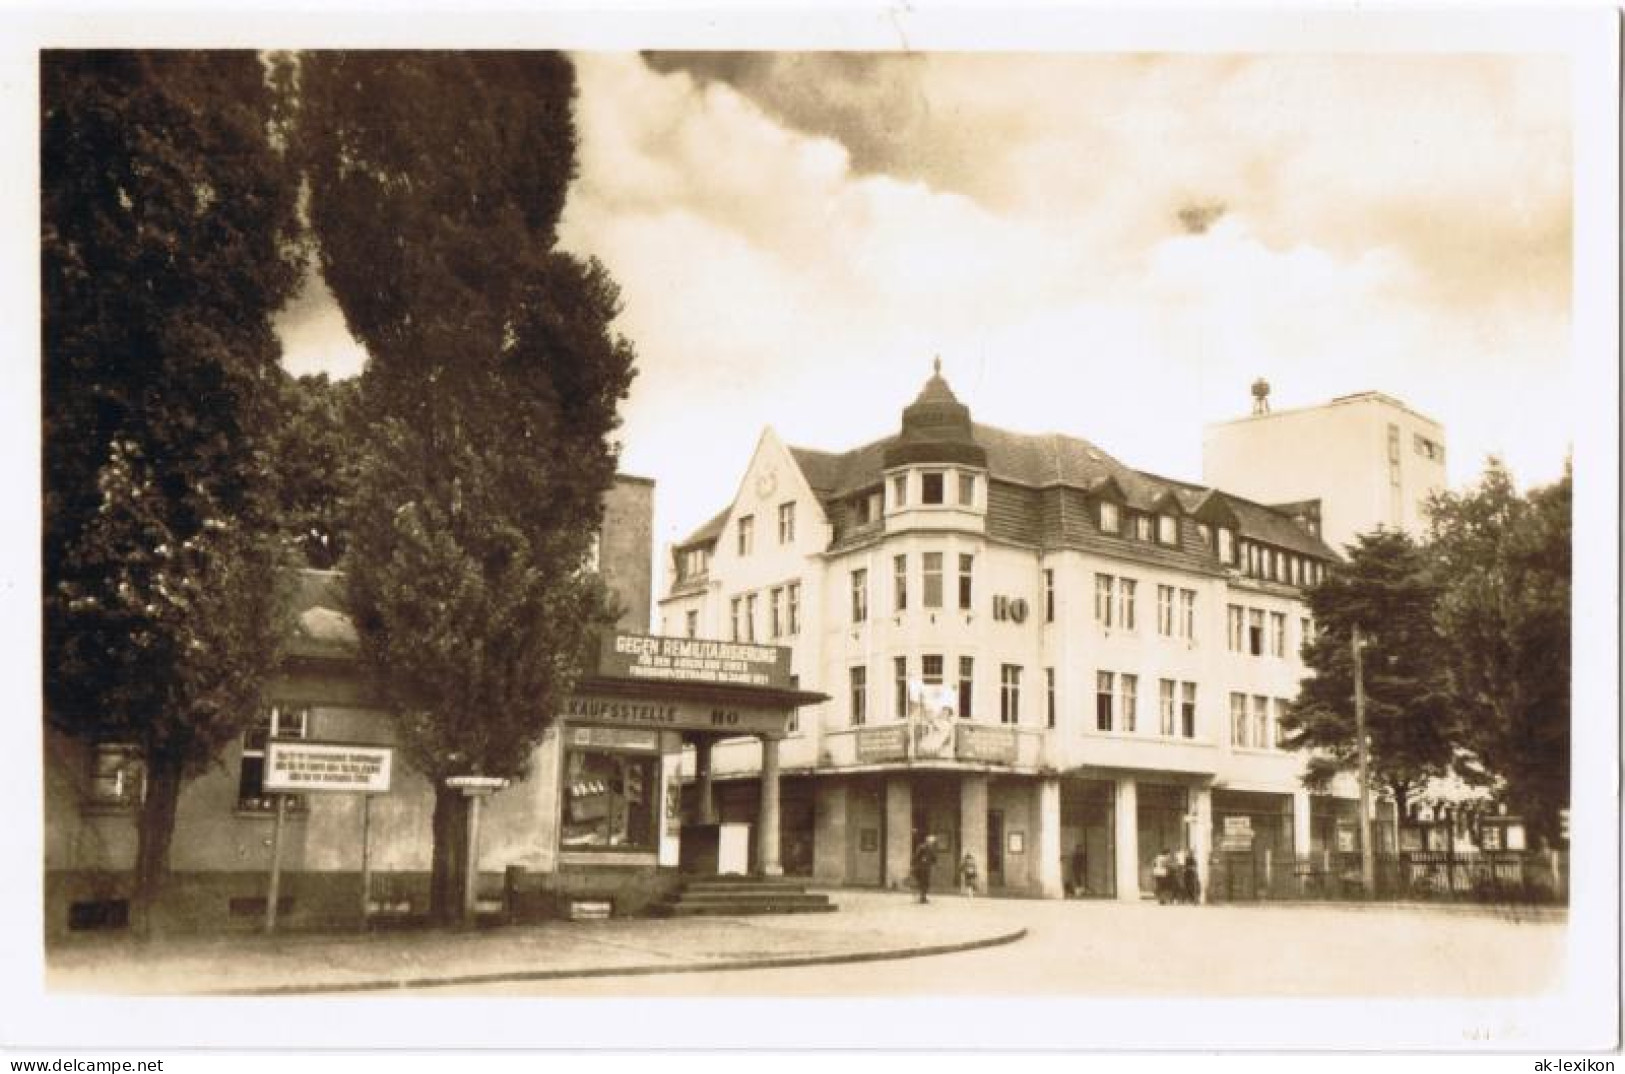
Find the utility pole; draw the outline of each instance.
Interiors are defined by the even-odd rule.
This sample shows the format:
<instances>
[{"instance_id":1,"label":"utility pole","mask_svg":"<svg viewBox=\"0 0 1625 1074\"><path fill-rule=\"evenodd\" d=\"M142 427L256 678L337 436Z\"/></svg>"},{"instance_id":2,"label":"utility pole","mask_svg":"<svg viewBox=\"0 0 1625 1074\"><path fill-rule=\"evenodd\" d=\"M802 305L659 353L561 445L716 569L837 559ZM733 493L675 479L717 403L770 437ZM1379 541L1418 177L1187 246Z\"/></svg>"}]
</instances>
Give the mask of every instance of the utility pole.
<instances>
[{"instance_id":1,"label":"utility pole","mask_svg":"<svg viewBox=\"0 0 1625 1074\"><path fill-rule=\"evenodd\" d=\"M1359 626L1355 624L1351 630L1359 789L1359 829L1361 849L1362 884L1367 900L1375 896L1375 862L1370 815L1370 793L1362 655L1363 642Z\"/></svg>"}]
</instances>

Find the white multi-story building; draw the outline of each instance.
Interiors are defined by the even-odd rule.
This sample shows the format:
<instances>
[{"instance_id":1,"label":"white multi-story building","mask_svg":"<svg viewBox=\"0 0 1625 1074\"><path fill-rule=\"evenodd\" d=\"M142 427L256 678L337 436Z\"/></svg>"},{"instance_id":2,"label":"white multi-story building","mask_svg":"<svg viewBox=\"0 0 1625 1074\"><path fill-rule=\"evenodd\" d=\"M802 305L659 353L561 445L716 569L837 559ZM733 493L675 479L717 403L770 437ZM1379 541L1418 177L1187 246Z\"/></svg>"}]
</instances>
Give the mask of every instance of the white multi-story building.
<instances>
[{"instance_id":1,"label":"white multi-story building","mask_svg":"<svg viewBox=\"0 0 1625 1074\"><path fill-rule=\"evenodd\" d=\"M1301 787L1302 758L1278 748L1277 720L1305 672L1297 653L1310 621L1299 595L1335 555L1300 519L1238 496L1133 470L1081 438L1009 432L975 423L938 371L903 414L899 434L839 454L795 448L764 430L733 504L673 549L671 584L660 604L663 633L787 645L801 687L829 694L830 702L802 710L781 751L781 846L784 871L831 883L894 885L906 878L911 850L928 832L944 847L936 882L951 883L966 852L975 856L983 888L1057 896L1070 887L1131 900L1150 888L1150 862L1163 849L1190 847L1205 865L1213 851L1250 856L1255 877L1341 843L1336 829L1353 825L1352 795L1310 796ZM726 821L755 818L760 743L723 743L687 763Z\"/></svg>"},{"instance_id":2,"label":"white multi-story building","mask_svg":"<svg viewBox=\"0 0 1625 1074\"><path fill-rule=\"evenodd\" d=\"M1419 538L1426 529L1425 505L1432 494L1447 488L1443 426L1379 391L1343 396L1322 405L1272 412L1263 404L1268 388L1261 384L1260 406L1249 416L1207 426L1204 436L1203 481L1293 513L1318 510L1321 536L1334 548L1341 550L1359 534L1382 528L1399 529Z\"/></svg>"}]
</instances>

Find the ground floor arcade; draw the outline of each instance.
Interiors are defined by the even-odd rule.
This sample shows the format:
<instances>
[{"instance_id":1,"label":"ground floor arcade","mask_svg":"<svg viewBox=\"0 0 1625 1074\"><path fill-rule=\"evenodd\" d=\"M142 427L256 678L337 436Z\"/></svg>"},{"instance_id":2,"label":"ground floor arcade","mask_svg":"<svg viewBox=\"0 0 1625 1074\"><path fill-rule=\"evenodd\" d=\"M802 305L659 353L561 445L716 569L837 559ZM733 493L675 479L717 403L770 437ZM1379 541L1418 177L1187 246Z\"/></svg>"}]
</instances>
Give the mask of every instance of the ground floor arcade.
<instances>
[{"instance_id":1,"label":"ground floor arcade","mask_svg":"<svg viewBox=\"0 0 1625 1074\"><path fill-rule=\"evenodd\" d=\"M1189 850L1197 856L1204 890L1211 880L1224 886L1223 898L1250 898L1262 892L1276 874L1287 877L1307 859L1347 849L1347 833L1356 826L1356 803L1293 788L1271 791L1230 788L1175 773L1090 771L1053 776L951 768L911 767L850 772L792 771L777 778L777 867L785 874L832 885L900 888L908 883L913 850L927 834L936 836L939 855L932 886L940 889L959 886L966 853L975 859L979 891L995 894L1137 899L1153 893L1152 862L1163 851ZM719 779L709 789L715 818L723 823L756 824L769 813L762 808L762 777ZM702 815L699 782L684 787L683 816ZM752 830L751 871L763 872L764 833Z\"/></svg>"}]
</instances>

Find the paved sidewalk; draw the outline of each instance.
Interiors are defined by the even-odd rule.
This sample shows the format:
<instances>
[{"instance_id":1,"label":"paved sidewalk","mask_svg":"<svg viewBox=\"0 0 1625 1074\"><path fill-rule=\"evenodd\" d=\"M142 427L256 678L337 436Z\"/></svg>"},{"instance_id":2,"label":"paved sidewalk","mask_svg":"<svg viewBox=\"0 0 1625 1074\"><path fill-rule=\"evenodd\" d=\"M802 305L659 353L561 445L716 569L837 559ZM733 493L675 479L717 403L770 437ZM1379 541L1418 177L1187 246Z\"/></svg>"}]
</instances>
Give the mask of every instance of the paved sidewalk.
<instances>
[{"instance_id":1,"label":"paved sidewalk","mask_svg":"<svg viewBox=\"0 0 1625 1074\"><path fill-rule=\"evenodd\" d=\"M361 991L455 984L706 971L906 958L1008 943L1023 937L1025 930L982 910L987 901L945 896L921 907L907 893L830 892L840 909L834 913L701 918L635 919L498 927L471 933L443 930L267 935L240 933L166 939L145 947L122 936L77 937L47 950L46 986L52 991L84 993L163 995L204 994L253 995Z\"/></svg>"}]
</instances>

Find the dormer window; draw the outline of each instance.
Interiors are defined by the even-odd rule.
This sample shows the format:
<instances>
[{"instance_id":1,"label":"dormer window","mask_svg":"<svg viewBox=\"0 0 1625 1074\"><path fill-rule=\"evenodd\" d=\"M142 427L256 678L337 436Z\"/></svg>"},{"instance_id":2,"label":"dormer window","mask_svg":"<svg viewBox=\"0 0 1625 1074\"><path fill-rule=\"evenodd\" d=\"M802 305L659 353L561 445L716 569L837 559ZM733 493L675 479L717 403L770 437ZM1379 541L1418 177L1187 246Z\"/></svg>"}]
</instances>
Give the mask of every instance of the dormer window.
<instances>
[{"instance_id":1,"label":"dormer window","mask_svg":"<svg viewBox=\"0 0 1625 1074\"><path fill-rule=\"evenodd\" d=\"M1158 516L1157 522L1158 530L1158 542L1167 545L1173 545L1177 543L1177 520L1171 515L1163 514Z\"/></svg>"},{"instance_id":2,"label":"dormer window","mask_svg":"<svg viewBox=\"0 0 1625 1074\"><path fill-rule=\"evenodd\" d=\"M1220 561L1227 565L1232 564L1235 558L1234 539L1232 530L1221 526L1218 530L1218 552Z\"/></svg>"},{"instance_id":3,"label":"dormer window","mask_svg":"<svg viewBox=\"0 0 1625 1074\"><path fill-rule=\"evenodd\" d=\"M959 500L960 505L967 507L973 507L975 502L976 478L974 474L961 472L958 476Z\"/></svg>"},{"instance_id":4,"label":"dormer window","mask_svg":"<svg viewBox=\"0 0 1625 1074\"><path fill-rule=\"evenodd\" d=\"M1118 534L1120 528L1120 517L1118 505L1108 501L1104 501L1099 504L1099 527L1102 533Z\"/></svg>"},{"instance_id":5,"label":"dormer window","mask_svg":"<svg viewBox=\"0 0 1625 1074\"><path fill-rule=\"evenodd\" d=\"M907 474L897 474L892 479L892 505L894 510L904 508L907 504Z\"/></svg>"},{"instance_id":6,"label":"dormer window","mask_svg":"<svg viewBox=\"0 0 1625 1074\"><path fill-rule=\"evenodd\" d=\"M1204 548L1212 548L1212 530L1208 523L1197 523L1196 528L1197 535L1200 542Z\"/></svg>"},{"instance_id":7,"label":"dormer window","mask_svg":"<svg viewBox=\"0 0 1625 1074\"><path fill-rule=\"evenodd\" d=\"M927 505L942 505L945 501L945 474L940 471L924 471L921 475L921 503Z\"/></svg>"},{"instance_id":8,"label":"dormer window","mask_svg":"<svg viewBox=\"0 0 1625 1074\"><path fill-rule=\"evenodd\" d=\"M1152 521L1150 516L1137 513L1134 517L1135 535L1138 540L1149 542L1152 538Z\"/></svg>"},{"instance_id":9,"label":"dormer window","mask_svg":"<svg viewBox=\"0 0 1625 1074\"><path fill-rule=\"evenodd\" d=\"M681 556L679 564L679 578L685 580L700 577L707 573L708 565L708 556L706 550L700 547L685 550Z\"/></svg>"}]
</instances>

